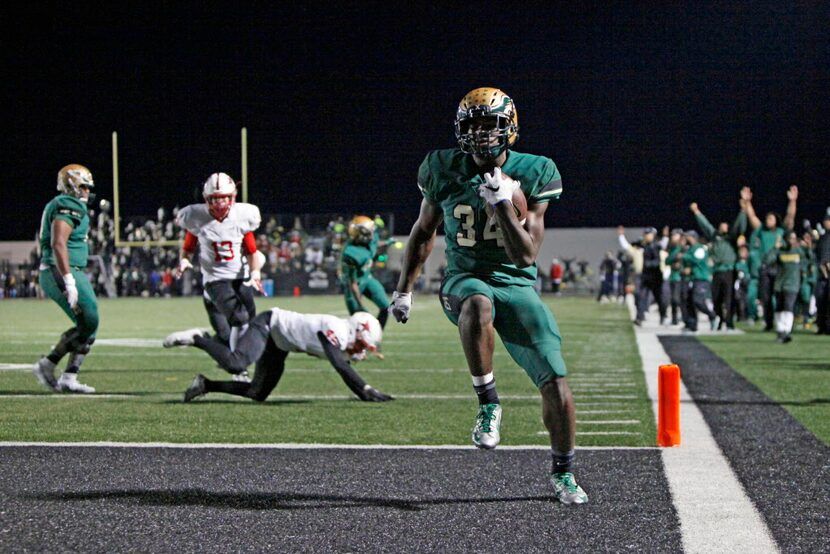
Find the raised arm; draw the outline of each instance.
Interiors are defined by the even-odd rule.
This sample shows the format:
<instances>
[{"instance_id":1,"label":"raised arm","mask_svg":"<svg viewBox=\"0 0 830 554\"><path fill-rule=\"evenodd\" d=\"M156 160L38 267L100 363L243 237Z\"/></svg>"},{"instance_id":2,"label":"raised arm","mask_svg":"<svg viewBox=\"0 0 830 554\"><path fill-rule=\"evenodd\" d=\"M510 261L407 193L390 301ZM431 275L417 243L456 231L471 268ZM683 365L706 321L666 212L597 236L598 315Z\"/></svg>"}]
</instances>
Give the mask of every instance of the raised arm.
<instances>
[{"instance_id":1,"label":"raised arm","mask_svg":"<svg viewBox=\"0 0 830 554\"><path fill-rule=\"evenodd\" d=\"M788 203L782 226L787 230L793 230L795 226L795 219L797 206L798 190L797 186L794 185L789 187L787 193Z\"/></svg>"},{"instance_id":2,"label":"raised arm","mask_svg":"<svg viewBox=\"0 0 830 554\"><path fill-rule=\"evenodd\" d=\"M745 186L740 190L740 200L742 209L746 212L747 217L752 228L756 229L761 227L762 223L755 213L752 203L752 193L750 188Z\"/></svg>"},{"instance_id":3,"label":"raised arm","mask_svg":"<svg viewBox=\"0 0 830 554\"><path fill-rule=\"evenodd\" d=\"M703 233L707 239L712 240L715 235L715 229L705 216L700 210L696 202L692 202L690 205L690 209L694 215L697 222Z\"/></svg>"}]
</instances>

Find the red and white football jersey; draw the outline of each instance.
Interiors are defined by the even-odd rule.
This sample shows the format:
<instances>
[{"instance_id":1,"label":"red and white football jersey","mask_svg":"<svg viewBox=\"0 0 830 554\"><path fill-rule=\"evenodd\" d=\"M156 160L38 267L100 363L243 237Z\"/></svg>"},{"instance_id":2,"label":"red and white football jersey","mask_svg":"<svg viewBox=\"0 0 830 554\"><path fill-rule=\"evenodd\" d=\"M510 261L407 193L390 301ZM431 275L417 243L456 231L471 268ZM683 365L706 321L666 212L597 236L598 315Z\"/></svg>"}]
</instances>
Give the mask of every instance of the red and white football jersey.
<instances>
[{"instance_id":1,"label":"red and white football jersey","mask_svg":"<svg viewBox=\"0 0 830 554\"><path fill-rule=\"evenodd\" d=\"M322 346L317 336L318 332L322 331L333 345L334 345L344 352L347 346L349 334L348 322L335 316L323 314L304 314L277 308L271 308L270 333L277 347L288 352L304 352L317 357L324 358L325 356Z\"/></svg>"},{"instance_id":2,"label":"red and white football jersey","mask_svg":"<svg viewBox=\"0 0 830 554\"><path fill-rule=\"evenodd\" d=\"M200 252L199 257L204 283L220 280L247 279L249 277L247 260L242 248L243 239L246 233L254 231L261 225L261 215L257 206L246 203L234 203L225 219L219 222L209 212L205 203L186 206L178 212L176 220L179 226L190 232L198 238Z\"/></svg>"}]
</instances>

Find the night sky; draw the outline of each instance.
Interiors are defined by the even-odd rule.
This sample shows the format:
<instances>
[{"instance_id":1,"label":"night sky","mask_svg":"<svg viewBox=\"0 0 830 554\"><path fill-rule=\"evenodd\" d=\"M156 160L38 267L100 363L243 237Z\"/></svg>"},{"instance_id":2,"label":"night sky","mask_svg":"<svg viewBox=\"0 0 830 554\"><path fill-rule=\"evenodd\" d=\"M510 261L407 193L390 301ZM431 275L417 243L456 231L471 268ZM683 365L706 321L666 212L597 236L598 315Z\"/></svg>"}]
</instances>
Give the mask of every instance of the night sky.
<instances>
[{"instance_id":1,"label":"night sky","mask_svg":"<svg viewBox=\"0 0 830 554\"><path fill-rule=\"evenodd\" d=\"M787 186L797 183L801 191L799 218L819 219L830 201L829 176L830 17L828 3L682 3L656 8L657 3L576 3L566 8L525 2L465 3L465 11L432 6L404 9L386 1L336 9L313 3L205 10L197 4L144 2L117 8L32 8L24 17L3 13L2 54L2 158L5 217L0 218L0 240L33 239L43 205L55 194L56 171L67 163L85 163L94 173L99 198L112 198L110 132L119 132L122 216L153 215L157 207L192 204L195 191L211 171L240 175L239 129L248 127L250 199L267 212L394 212L399 233L407 233L418 212L417 168L428 150L454 146L453 121L456 104L470 88L495 85L514 97L522 135L516 150L550 156L561 169L565 193L548 211L548 226L693 226L688 204L695 200L713 221L734 217L740 185L751 185L756 192L756 211L785 210Z\"/></svg>"}]
</instances>

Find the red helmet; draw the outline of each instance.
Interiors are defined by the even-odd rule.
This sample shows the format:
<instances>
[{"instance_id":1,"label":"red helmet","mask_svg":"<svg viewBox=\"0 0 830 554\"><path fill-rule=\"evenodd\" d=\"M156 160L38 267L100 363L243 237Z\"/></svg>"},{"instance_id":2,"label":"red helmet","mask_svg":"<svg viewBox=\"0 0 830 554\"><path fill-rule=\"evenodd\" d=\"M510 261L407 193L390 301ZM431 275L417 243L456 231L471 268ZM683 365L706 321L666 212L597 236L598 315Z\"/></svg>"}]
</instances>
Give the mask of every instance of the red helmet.
<instances>
[{"instance_id":1,"label":"red helmet","mask_svg":"<svg viewBox=\"0 0 830 554\"><path fill-rule=\"evenodd\" d=\"M208 177L203 186L203 195L210 213L216 220L221 221L225 219L235 201L237 191L235 182L231 177L224 173L214 173Z\"/></svg>"}]
</instances>

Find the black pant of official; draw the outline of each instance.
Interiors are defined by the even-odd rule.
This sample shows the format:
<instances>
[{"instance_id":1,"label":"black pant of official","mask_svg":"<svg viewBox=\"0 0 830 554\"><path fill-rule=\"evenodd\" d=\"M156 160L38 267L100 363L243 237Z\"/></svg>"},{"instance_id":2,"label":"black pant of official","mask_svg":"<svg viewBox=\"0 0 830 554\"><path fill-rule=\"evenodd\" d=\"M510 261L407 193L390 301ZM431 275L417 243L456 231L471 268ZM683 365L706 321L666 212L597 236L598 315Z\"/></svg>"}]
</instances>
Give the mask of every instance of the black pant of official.
<instances>
[{"instance_id":1,"label":"black pant of official","mask_svg":"<svg viewBox=\"0 0 830 554\"><path fill-rule=\"evenodd\" d=\"M665 299L662 293L663 283L662 274L653 275L644 273L640 277L640 281L637 290L637 320L642 322L650 304L650 293L654 299L658 304L661 323L665 319L667 311Z\"/></svg>"},{"instance_id":2,"label":"black pant of official","mask_svg":"<svg viewBox=\"0 0 830 554\"><path fill-rule=\"evenodd\" d=\"M709 281L696 280L688 283L687 302L687 312L685 322L685 327L691 331L697 331L698 327L698 322L697 311L704 312L711 322L715 316L714 312L709 306L709 300L711 296L711 287Z\"/></svg>"},{"instance_id":3,"label":"black pant of official","mask_svg":"<svg viewBox=\"0 0 830 554\"><path fill-rule=\"evenodd\" d=\"M713 274L713 279L711 284L714 309L716 316L720 318L721 324L726 324L727 328L732 329L734 328L733 296L735 275L733 270L727 271L718 271Z\"/></svg>"}]
</instances>

